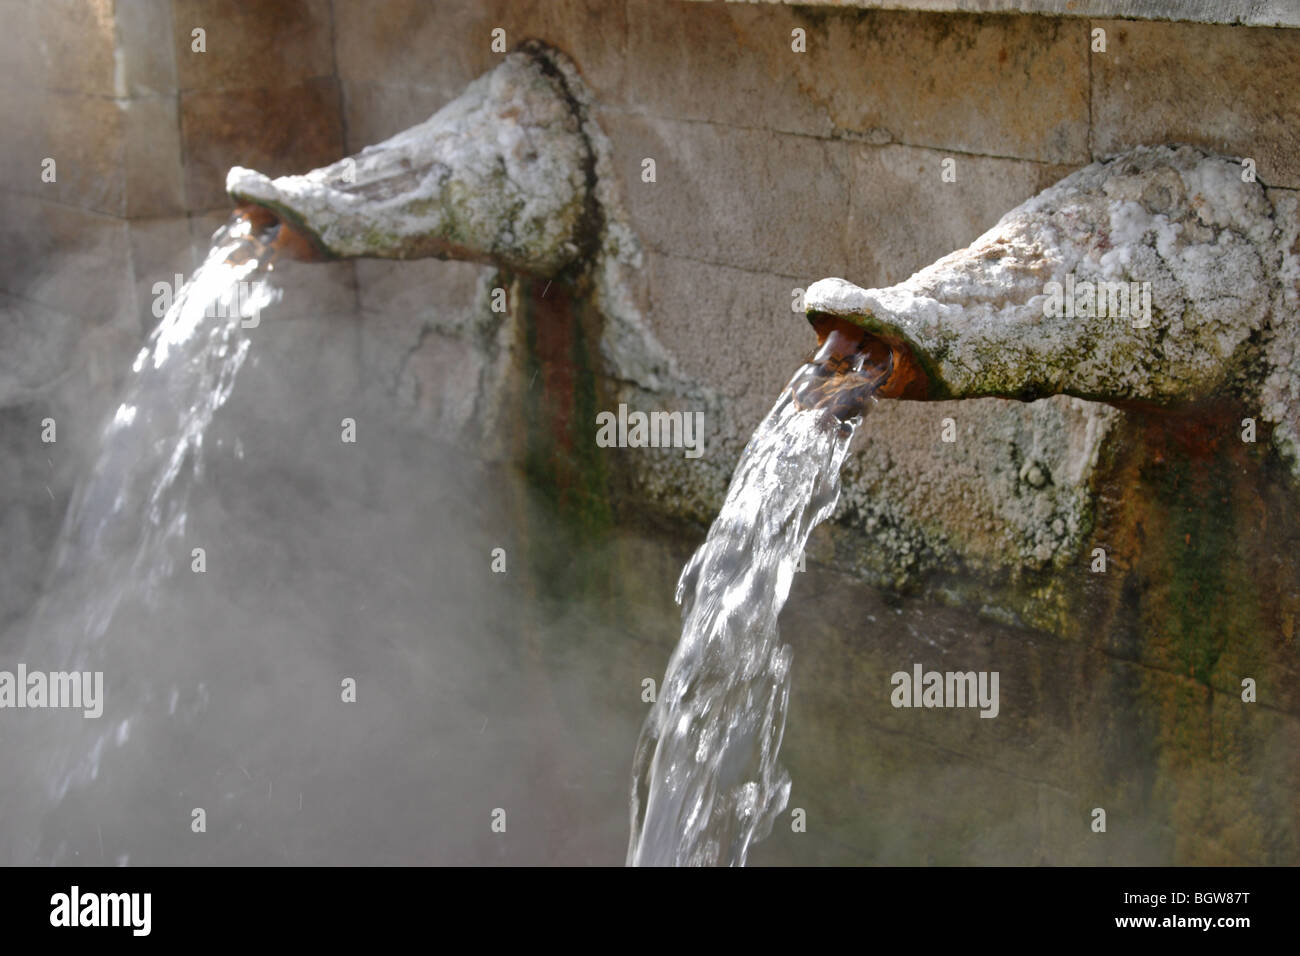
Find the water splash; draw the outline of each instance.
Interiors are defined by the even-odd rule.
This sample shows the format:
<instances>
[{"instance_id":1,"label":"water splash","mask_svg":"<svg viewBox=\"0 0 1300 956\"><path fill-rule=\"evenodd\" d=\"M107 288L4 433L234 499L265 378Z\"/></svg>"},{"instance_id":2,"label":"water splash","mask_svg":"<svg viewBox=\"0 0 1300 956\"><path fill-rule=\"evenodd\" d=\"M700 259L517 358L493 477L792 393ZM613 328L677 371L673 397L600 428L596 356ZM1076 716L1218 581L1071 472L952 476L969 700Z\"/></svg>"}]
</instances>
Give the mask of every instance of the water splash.
<instances>
[{"instance_id":1,"label":"water splash","mask_svg":"<svg viewBox=\"0 0 1300 956\"><path fill-rule=\"evenodd\" d=\"M205 435L215 413L226 401L250 347L246 329L279 294L263 279L269 265L269 234L248 217L237 216L215 233L207 259L180 289L134 363L124 397L102 430L95 462L74 493L54 555L53 570L31 632L45 647L58 646L66 667L77 669L90 646L106 632L116 609L127 592L146 598L171 573L175 556L167 546L186 530L189 486L202 475ZM75 589L75 602L56 602L53 596ZM75 615L60 612L71 603L80 609Z\"/></svg>"},{"instance_id":2,"label":"water splash","mask_svg":"<svg viewBox=\"0 0 1300 956\"><path fill-rule=\"evenodd\" d=\"M777 621L811 530L833 512L840 492L839 472L853 432L884 376L869 366L872 356L842 342L826 340L821 351L800 369L743 451L719 516L680 576L676 597L683 608L683 633L637 745L633 771L628 865L744 865L751 845L766 836L788 801L791 780L776 761L784 730L793 650L780 640Z\"/></svg>"}]
</instances>

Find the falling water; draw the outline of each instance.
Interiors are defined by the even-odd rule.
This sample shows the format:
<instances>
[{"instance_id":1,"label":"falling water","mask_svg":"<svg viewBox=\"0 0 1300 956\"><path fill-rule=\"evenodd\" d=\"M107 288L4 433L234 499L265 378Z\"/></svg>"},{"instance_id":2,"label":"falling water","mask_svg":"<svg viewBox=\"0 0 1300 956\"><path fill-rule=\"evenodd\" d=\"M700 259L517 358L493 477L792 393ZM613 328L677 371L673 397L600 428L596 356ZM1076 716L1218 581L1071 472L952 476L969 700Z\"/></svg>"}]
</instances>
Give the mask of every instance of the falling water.
<instances>
[{"instance_id":1,"label":"falling water","mask_svg":"<svg viewBox=\"0 0 1300 956\"><path fill-rule=\"evenodd\" d=\"M186 532L188 487L202 472L205 434L215 412L225 403L250 345L245 329L254 325L259 311L274 301L277 293L264 281L269 237L248 218L236 215L214 235L208 258L179 290L133 365L123 400L105 425L92 468L75 491L56 550L52 576L32 629L46 648L57 642L66 667L78 668L87 648L105 633L126 591L145 597L171 572L174 556L166 545ZM57 595L70 588L78 595L74 602L59 602ZM71 618L61 610L70 603L80 608Z\"/></svg>"},{"instance_id":2,"label":"falling water","mask_svg":"<svg viewBox=\"0 0 1300 956\"><path fill-rule=\"evenodd\" d=\"M833 512L840 490L839 472L854 430L891 366L867 363L880 357L861 350L862 342L831 333L820 352L797 373L742 452L719 516L680 576L676 598L683 607L684 627L656 702L643 727L634 759L628 865L744 865L751 845L766 836L788 800L791 780L776 761L783 734L790 686L792 649L780 640L777 621L811 530Z\"/></svg>"},{"instance_id":3,"label":"falling water","mask_svg":"<svg viewBox=\"0 0 1300 956\"><path fill-rule=\"evenodd\" d=\"M182 544L188 523L190 490L203 471L206 434L216 412L226 401L249 349L248 329L277 294L263 278L270 265L274 228L259 227L254 219L237 215L214 234L210 252L188 282L176 291L162 319L135 360L119 404L106 417L89 470L74 490L43 593L26 626L26 658L45 670L104 672L106 660L118 662L112 689L127 703L114 708L115 722L93 720L32 725L23 736L24 752L29 755L23 779L7 780L0 800L26 854L35 853L47 808L60 806L66 795L99 779L105 753L128 742L132 729L153 706L144 678L122 662L150 651L119 646L110 629L128 605L148 611L156 603L178 556L191 557Z\"/></svg>"}]
</instances>

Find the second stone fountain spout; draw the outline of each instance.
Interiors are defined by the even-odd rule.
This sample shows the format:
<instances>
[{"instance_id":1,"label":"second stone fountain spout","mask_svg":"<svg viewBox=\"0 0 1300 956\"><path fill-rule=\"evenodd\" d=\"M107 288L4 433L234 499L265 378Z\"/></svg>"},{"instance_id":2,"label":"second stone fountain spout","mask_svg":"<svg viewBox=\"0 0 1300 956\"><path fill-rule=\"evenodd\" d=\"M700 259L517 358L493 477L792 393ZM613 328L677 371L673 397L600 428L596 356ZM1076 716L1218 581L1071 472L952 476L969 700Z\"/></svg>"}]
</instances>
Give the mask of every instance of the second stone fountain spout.
<instances>
[{"instance_id":1,"label":"second stone fountain spout","mask_svg":"<svg viewBox=\"0 0 1300 956\"><path fill-rule=\"evenodd\" d=\"M998 397L1028 400L1059 394L1118 404L1135 402L1174 407L1232 400L1272 427L1272 443L1300 476L1300 333L1294 319L1298 295L1294 213L1276 209L1261 184L1242 176L1240 163L1190 147L1144 147L1080 170L1010 212L970 246L946 256L895 287L866 290L839 278L819 280L805 294L806 311L823 344L832 324L851 324L891 345L895 369L881 396L926 399Z\"/></svg>"}]
</instances>

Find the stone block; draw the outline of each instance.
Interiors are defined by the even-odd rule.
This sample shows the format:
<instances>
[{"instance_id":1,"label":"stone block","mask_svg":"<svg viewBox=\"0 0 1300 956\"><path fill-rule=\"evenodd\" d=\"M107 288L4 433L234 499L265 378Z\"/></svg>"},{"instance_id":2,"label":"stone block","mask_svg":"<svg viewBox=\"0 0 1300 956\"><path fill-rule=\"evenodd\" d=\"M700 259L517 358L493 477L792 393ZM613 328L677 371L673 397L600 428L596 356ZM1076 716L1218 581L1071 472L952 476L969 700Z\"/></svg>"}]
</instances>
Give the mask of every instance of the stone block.
<instances>
[{"instance_id":1,"label":"stone block","mask_svg":"<svg viewBox=\"0 0 1300 956\"><path fill-rule=\"evenodd\" d=\"M1300 134L1294 118L1300 114L1300 31L1293 29L1244 29L1192 24L1099 21L1094 25L1107 30L1107 52L1092 54L1093 124L1093 152L1098 158L1136 145L1187 142L1233 157L1255 159L1258 179L1272 186L1300 187Z\"/></svg>"},{"instance_id":2,"label":"stone block","mask_svg":"<svg viewBox=\"0 0 1300 956\"><path fill-rule=\"evenodd\" d=\"M178 87L176 65L181 52L174 48L171 0L115 0L115 13L117 32L117 56L120 62L116 95L129 97L174 95Z\"/></svg>"},{"instance_id":3,"label":"stone block","mask_svg":"<svg viewBox=\"0 0 1300 956\"><path fill-rule=\"evenodd\" d=\"M8 293L80 319L89 327L129 317L135 309L125 221L59 203L13 193L1 193L0 208L6 228L0 232L0 260L6 264L0 282Z\"/></svg>"},{"instance_id":4,"label":"stone block","mask_svg":"<svg viewBox=\"0 0 1300 956\"><path fill-rule=\"evenodd\" d=\"M338 86L334 79L327 78L271 89L190 92L181 95L181 136L186 165L186 205L191 210L207 210L229 204L225 191L226 174L234 164L254 168L271 176L304 172L338 160L343 154L343 138Z\"/></svg>"},{"instance_id":5,"label":"stone block","mask_svg":"<svg viewBox=\"0 0 1300 956\"><path fill-rule=\"evenodd\" d=\"M38 73L30 79L48 90L102 96L122 95L117 83L116 64L117 37L114 0L42 0L33 4L35 57Z\"/></svg>"},{"instance_id":6,"label":"stone block","mask_svg":"<svg viewBox=\"0 0 1300 956\"><path fill-rule=\"evenodd\" d=\"M335 73L332 37L331 3L327 0L262 0L256 3L244 3L239 0L173 0L172 19L178 84L181 91L277 89L297 86L315 78L331 76ZM193 51L193 30L204 29L206 52Z\"/></svg>"},{"instance_id":7,"label":"stone block","mask_svg":"<svg viewBox=\"0 0 1300 956\"><path fill-rule=\"evenodd\" d=\"M625 67L624 40L626 31L623 0L451 0L434 5L420 0L340 0L335 5L339 74L346 82L366 82L387 85L415 85L437 90L446 102L458 94L465 84L495 66L503 54L492 51L493 29L504 30L507 51L529 37L545 41L571 55L598 98L612 98L620 88Z\"/></svg>"},{"instance_id":8,"label":"stone block","mask_svg":"<svg viewBox=\"0 0 1300 956\"><path fill-rule=\"evenodd\" d=\"M154 217L176 215L184 212L184 172L182 162L180 128L176 98L172 97L152 96L119 101L123 113L124 157L124 192L123 213L127 218Z\"/></svg>"},{"instance_id":9,"label":"stone block","mask_svg":"<svg viewBox=\"0 0 1300 956\"><path fill-rule=\"evenodd\" d=\"M854 146L852 198L847 215L849 268L861 281L844 276L862 286L880 288L895 284L950 253L967 246L1007 212L1041 190L1045 170L1060 171L1036 163L977 156L949 156L940 151L899 146ZM955 181L944 181L945 168L952 171Z\"/></svg>"},{"instance_id":10,"label":"stone block","mask_svg":"<svg viewBox=\"0 0 1300 956\"><path fill-rule=\"evenodd\" d=\"M810 26L809 19L791 8L744 4L665 4L652 0L628 0L628 72L636 81L626 83L622 99L629 109L651 115L829 137L835 128L825 106L809 91L828 81L816 78L816 70L825 69L828 53L823 47L799 54L792 49L792 29Z\"/></svg>"},{"instance_id":11,"label":"stone block","mask_svg":"<svg viewBox=\"0 0 1300 956\"><path fill-rule=\"evenodd\" d=\"M649 248L668 254L759 272L791 276L832 275L846 267L845 241L852 177L850 145L806 137L701 123L656 119L606 111L599 117L614 146L614 165L622 182L633 226ZM654 159L655 182L644 182L645 159Z\"/></svg>"},{"instance_id":12,"label":"stone block","mask_svg":"<svg viewBox=\"0 0 1300 956\"><path fill-rule=\"evenodd\" d=\"M823 104L838 129L870 140L1074 165L1088 161L1089 95L1089 36L1086 22L1034 17L980 16L874 11L826 14L809 33L809 55L822 65L812 73L810 96Z\"/></svg>"}]
</instances>

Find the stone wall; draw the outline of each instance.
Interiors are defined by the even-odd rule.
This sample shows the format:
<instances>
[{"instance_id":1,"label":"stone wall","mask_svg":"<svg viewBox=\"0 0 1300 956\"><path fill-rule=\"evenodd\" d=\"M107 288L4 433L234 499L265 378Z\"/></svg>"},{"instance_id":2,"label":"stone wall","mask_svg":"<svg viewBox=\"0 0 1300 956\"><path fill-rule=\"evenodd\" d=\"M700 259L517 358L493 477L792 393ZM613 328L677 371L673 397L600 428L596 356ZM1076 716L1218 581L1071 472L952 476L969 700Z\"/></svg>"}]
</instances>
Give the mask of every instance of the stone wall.
<instances>
[{"instance_id":1,"label":"stone wall","mask_svg":"<svg viewBox=\"0 0 1300 956\"><path fill-rule=\"evenodd\" d=\"M648 327L709 406L709 452L694 470L648 452L631 470L637 505L707 523L742 444L812 338L791 304L797 290L828 274L883 287L971 241L1007 210L1083 164L1135 144L1184 141L1256 161L1259 178L1275 191L1300 188L1300 151L1291 117L1300 86L1300 33L1285 29L1041 16L844 9L840 6L584 0L540 2L289 0L252 6L213 0L101 0L91 4L11 0L13 56L5 56L6 157L4 263L0 286L14 339L1 397L12 415L36 416L41 401L65 411L67 441L85 432L96 397L112 386L152 321L153 284L190 270L225 211L224 170L239 163L273 175L319 166L424 119L497 61L490 31L504 29L508 46L536 36L570 53L597 99L632 225L643 246L639 299ZM1117 416L1111 409L1057 398L1030 406L996 401L879 407L850 469L845 505L870 540L857 569L879 583L904 587L953 566L1015 581L1024 570L1072 565L1088 533L1093 465ZM359 261L284 273L289 290L276 318L360 323L356 371L371 390L392 395L415 424L465 430L474 404L454 399L485 379L443 374L480 361L482 289L492 270L464 264ZM616 383L629 402L667 402L659 383ZM954 417L964 440L940 443L940 422ZM1054 478L1041 486L1020 479L1036 462ZM56 182L41 180L43 158L57 161ZM643 159L656 160L656 182L641 181ZM791 50L794 30L805 31L806 53ZM953 160L956 182L941 179L943 161ZM1106 52L1093 51L1095 30L1105 31Z\"/></svg>"},{"instance_id":2,"label":"stone wall","mask_svg":"<svg viewBox=\"0 0 1300 956\"><path fill-rule=\"evenodd\" d=\"M632 225L644 248L639 300L649 328L709 412L709 453L698 463L647 452L623 455L637 507L709 522L742 444L812 339L792 305L797 290L828 274L875 286L889 285L975 238L1012 207L1088 162L1139 143L1190 142L1233 156L1250 157L1275 198L1294 194L1300 172L1286 101L1298 99L1300 32L1201 24L835 9L764 4L624 2L492 3L428 4L336 2L339 69L350 152L420 121L496 60L488 44L493 28L505 29L509 44L536 36L570 53L596 96ZM1024 581L1026 572L1077 570L1091 528L1096 464L1122 416L1111 408L1065 398L1027 405L993 400L947 404L886 403L874 411L849 468L841 522L857 543L846 561L869 580L895 587L925 586L934 574L958 571L1007 586L980 599L1029 622L1052 627L1062 612L1042 592L1062 589L1060 574ZM364 338L380 365L401 356L408 379L453 347L459 315L468 329L486 270L467 265L357 263ZM657 408L681 396L616 375L609 398ZM429 379L406 389L432 403L441 386ZM940 442L941 423L952 417L962 437L955 445ZM642 182L645 158L656 160L656 182ZM807 53L790 48L796 28L806 32ZM941 179L943 161L955 161L956 182ZM1095 30L1104 30L1106 52L1093 52ZM829 557L828 535L816 545Z\"/></svg>"}]
</instances>

